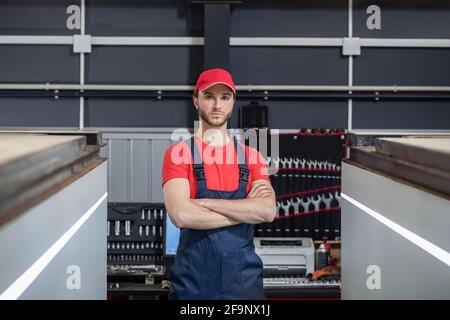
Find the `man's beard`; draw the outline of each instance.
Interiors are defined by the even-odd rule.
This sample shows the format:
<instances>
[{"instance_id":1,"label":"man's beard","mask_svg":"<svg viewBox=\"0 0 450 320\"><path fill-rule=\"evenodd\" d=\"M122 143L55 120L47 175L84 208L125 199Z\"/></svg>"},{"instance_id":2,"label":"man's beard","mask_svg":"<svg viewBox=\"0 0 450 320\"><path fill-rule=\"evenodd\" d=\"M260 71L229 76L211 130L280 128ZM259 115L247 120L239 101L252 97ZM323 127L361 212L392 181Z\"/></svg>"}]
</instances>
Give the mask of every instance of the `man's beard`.
<instances>
[{"instance_id":1,"label":"man's beard","mask_svg":"<svg viewBox=\"0 0 450 320\"><path fill-rule=\"evenodd\" d=\"M211 123L209 119L207 114L200 110L198 110L200 118L204 121L211 127L218 128L222 126L231 118L232 113L231 111L227 114L225 114L224 119L223 121L217 124L215 123Z\"/></svg>"}]
</instances>

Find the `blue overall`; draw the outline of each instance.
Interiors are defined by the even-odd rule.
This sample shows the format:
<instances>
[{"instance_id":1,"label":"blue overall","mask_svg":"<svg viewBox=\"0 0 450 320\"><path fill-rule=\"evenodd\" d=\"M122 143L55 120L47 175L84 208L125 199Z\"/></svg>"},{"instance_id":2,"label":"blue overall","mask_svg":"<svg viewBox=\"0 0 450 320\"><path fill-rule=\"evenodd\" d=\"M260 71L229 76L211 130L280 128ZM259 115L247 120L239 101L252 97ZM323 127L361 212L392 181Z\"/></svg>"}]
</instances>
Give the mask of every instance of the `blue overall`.
<instances>
[{"instance_id":1,"label":"blue overall","mask_svg":"<svg viewBox=\"0 0 450 320\"><path fill-rule=\"evenodd\" d=\"M264 299L262 271L262 261L255 252L253 240L254 226L249 224L238 224L233 226L207 230L201 230L182 228L180 234L180 239L175 260L169 272L171 283L169 299L190 299L194 300L213 299L231 300L246 299ZM193 168L198 190L196 198L225 199L241 199L246 198L246 191L249 175L249 169L245 162L245 155L240 144L237 144L238 163L240 171L239 188L234 191L223 191L211 190L207 188L204 167L202 161L194 161ZM193 137L190 142L193 159L202 159Z\"/></svg>"}]
</instances>

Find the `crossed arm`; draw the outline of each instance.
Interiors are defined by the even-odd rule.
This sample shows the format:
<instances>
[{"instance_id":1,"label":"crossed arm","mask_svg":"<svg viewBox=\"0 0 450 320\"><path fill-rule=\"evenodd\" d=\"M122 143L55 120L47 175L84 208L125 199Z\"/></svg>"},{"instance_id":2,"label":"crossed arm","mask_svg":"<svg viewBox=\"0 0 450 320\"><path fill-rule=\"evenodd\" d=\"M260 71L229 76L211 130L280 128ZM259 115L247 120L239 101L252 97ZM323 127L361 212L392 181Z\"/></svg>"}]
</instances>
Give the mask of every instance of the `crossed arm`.
<instances>
[{"instance_id":1,"label":"crossed arm","mask_svg":"<svg viewBox=\"0 0 450 320\"><path fill-rule=\"evenodd\" d=\"M251 189L246 199L231 200L219 199L190 199L190 189L188 180L182 178L170 179L165 183L163 189L165 205L174 224L179 228L202 229L212 229L230 226L242 223L254 224L273 221L276 214L275 195L274 191L270 183L265 180L257 180L252 182Z\"/></svg>"}]
</instances>

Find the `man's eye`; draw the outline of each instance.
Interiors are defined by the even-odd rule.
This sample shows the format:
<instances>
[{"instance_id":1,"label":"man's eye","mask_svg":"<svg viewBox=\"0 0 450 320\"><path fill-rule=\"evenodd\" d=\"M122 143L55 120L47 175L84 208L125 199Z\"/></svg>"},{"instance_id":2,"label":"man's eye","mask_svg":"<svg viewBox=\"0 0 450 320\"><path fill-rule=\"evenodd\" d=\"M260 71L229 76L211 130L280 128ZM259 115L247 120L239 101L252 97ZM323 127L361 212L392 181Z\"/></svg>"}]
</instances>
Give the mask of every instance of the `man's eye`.
<instances>
[{"instance_id":1,"label":"man's eye","mask_svg":"<svg viewBox=\"0 0 450 320\"><path fill-rule=\"evenodd\" d=\"M230 98L230 96L223 96L223 98L222 96L223 100L229 100Z\"/></svg>"},{"instance_id":2,"label":"man's eye","mask_svg":"<svg viewBox=\"0 0 450 320\"><path fill-rule=\"evenodd\" d=\"M211 95L207 95L206 98L206 99L210 99L209 100L213 98Z\"/></svg>"}]
</instances>

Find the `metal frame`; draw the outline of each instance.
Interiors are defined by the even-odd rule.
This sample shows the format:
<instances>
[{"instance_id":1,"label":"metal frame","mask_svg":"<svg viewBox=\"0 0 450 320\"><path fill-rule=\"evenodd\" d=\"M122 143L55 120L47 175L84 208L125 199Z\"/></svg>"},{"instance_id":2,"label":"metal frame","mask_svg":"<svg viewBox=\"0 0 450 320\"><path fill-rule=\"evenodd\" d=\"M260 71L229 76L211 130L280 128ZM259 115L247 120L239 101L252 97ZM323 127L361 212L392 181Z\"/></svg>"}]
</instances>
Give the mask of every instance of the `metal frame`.
<instances>
[{"instance_id":1,"label":"metal frame","mask_svg":"<svg viewBox=\"0 0 450 320\"><path fill-rule=\"evenodd\" d=\"M85 57L83 52L80 52L80 86L86 85L85 84ZM80 103L79 110L79 126L80 130L84 129L84 98L82 95L79 99ZM81 0L81 29L80 31L81 35L85 35L85 0Z\"/></svg>"},{"instance_id":2,"label":"metal frame","mask_svg":"<svg viewBox=\"0 0 450 320\"><path fill-rule=\"evenodd\" d=\"M373 92L383 91L396 93L399 92L450 92L450 86L398 86L394 85L386 86L373 85L375 86L331 85L271 85L237 85L236 88L239 91L246 91L250 92L255 91L336 91L340 92L353 91L375 91ZM101 84L53 84L49 83L41 84L26 83L16 84L10 84L0 83L0 90L95 90L104 91L104 90L119 91L192 91L195 86L187 85L123 85Z\"/></svg>"},{"instance_id":3,"label":"metal frame","mask_svg":"<svg viewBox=\"0 0 450 320\"><path fill-rule=\"evenodd\" d=\"M230 46L234 47L257 46L319 47L342 47L345 37L239 37L230 37ZM117 36L92 36L91 41L93 46L204 46L204 37L135 37L131 36L127 37ZM350 32L348 37L358 41L361 47L387 47L400 48L404 47L415 48L450 48L450 39L427 39L419 38L413 39L385 38L364 38L354 37ZM73 45L73 36L47 36L19 35L15 36L5 35L0 35L0 44L31 44L54 45Z\"/></svg>"},{"instance_id":4,"label":"metal frame","mask_svg":"<svg viewBox=\"0 0 450 320\"><path fill-rule=\"evenodd\" d=\"M351 39L353 38L353 0L349 0L348 4L348 38ZM348 100L347 115L347 128L348 130L352 130L353 126L353 119L352 115L353 109L353 101L350 97ZM348 85L349 87L353 87L353 56L349 54L348 59Z\"/></svg>"}]
</instances>

